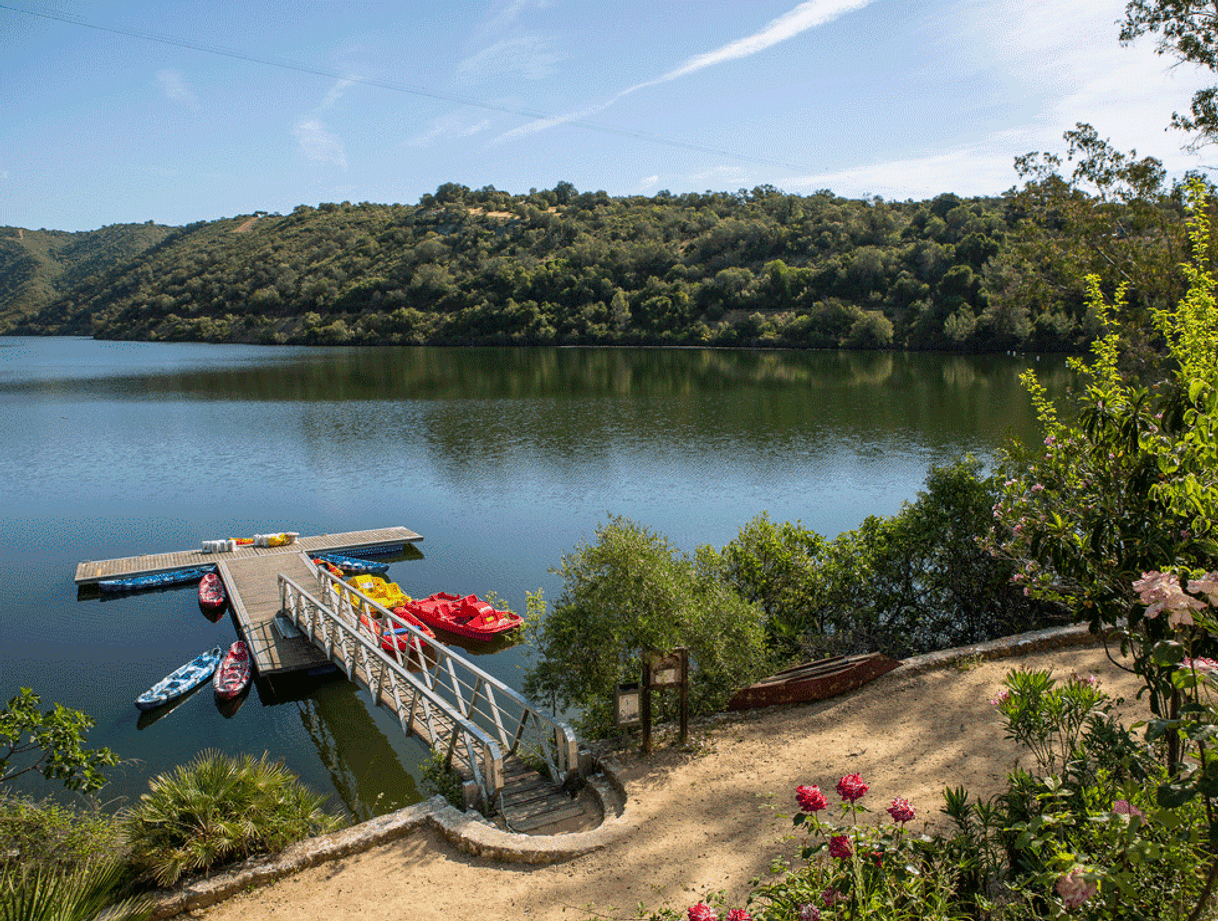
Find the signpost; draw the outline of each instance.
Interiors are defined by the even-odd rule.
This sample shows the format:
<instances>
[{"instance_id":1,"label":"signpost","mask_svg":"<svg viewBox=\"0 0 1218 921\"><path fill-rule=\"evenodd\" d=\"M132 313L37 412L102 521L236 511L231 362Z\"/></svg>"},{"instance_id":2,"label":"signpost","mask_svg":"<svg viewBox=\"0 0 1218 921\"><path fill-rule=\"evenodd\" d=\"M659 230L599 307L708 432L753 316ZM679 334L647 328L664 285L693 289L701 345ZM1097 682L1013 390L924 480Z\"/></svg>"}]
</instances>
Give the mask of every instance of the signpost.
<instances>
[{"instance_id":1,"label":"signpost","mask_svg":"<svg viewBox=\"0 0 1218 921\"><path fill-rule=\"evenodd\" d=\"M644 653L641 703L642 751L650 755L652 748L651 728L652 722L651 691L677 686L680 696L680 718L678 744L685 744L688 734L688 650L682 647L665 654L654 650Z\"/></svg>"}]
</instances>

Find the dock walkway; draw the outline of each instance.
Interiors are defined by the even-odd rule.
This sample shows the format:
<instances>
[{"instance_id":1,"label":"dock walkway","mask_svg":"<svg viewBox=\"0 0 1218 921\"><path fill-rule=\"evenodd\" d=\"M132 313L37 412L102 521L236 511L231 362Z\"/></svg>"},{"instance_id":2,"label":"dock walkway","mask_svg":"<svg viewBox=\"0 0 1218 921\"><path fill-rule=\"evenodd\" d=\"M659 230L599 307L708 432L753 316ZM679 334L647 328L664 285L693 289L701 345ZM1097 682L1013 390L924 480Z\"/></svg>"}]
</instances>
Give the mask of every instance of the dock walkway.
<instances>
[{"instance_id":1,"label":"dock walkway","mask_svg":"<svg viewBox=\"0 0 1218 921\"><path fill-rule=\"evenodd\" d=\"M302 637L283 638L273 627L274 616L280 612L279 574L285 574L296 580L312 580L314 576L308 558L310 554L350 551L354 552L401 548L424 538L403 526L296 538L292 544L278 547L239 546L234 552L206 553L196 549L79 563L74 580L78 586L91 585L103 580L131 577L200 566L216 566L226 586L243 639L248 643L259 678L272 678L293 672L333 665L325 653Z\"/></svg>"}]
</instances>

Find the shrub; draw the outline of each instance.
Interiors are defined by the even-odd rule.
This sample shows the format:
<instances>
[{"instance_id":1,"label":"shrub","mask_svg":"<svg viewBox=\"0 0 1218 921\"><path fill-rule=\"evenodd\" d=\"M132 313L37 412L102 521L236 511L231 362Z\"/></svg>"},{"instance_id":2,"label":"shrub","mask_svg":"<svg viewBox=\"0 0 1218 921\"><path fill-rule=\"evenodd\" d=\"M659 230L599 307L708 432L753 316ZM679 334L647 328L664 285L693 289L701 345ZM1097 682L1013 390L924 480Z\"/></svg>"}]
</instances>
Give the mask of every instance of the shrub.
<instances>
[{"instance_id":1,"label":"shrub","mask_svg":"<svg viewBox=\"0 0 1218 921\"><path fill-rule=\"evenodd\" d=\"M118 850L123 840L119 820L95 808L77 810L49 801L36 802L27 798L0 794L0 852L6 862L29 867L40 865L71 872Z\"/></svg>"},{"instance_id":2,"label":"shrub","mask_svg":"<svg viewBox=\"0 0 1218 921\"><path fill-rule=\"evenodd\" d=\"M126 867L114 858L89 863L69 872L50 866L30 868L9 863L0 872L0 921L91 921L102 916L108 921L143 921L151 916L154 905L147 896L121 897Z\"/></svg>"},{"instance_id":3,"label":"shrub","mask_svg":"<svg viewBox=\"0 0 1218 921\"><path fill-rule=\"evenodd\" d=\"M275 852L306 837L336 828L341 820L322 811L323 798L307 790L282 764L269 762L265 754L258 761L247 755L238 760L216 751L204 751L194 762L152 779L149 791L123 816L133 863L145 876L160 885L172 885L187 872L198 872L257 854Z\"/></svg>"}]
</instances>

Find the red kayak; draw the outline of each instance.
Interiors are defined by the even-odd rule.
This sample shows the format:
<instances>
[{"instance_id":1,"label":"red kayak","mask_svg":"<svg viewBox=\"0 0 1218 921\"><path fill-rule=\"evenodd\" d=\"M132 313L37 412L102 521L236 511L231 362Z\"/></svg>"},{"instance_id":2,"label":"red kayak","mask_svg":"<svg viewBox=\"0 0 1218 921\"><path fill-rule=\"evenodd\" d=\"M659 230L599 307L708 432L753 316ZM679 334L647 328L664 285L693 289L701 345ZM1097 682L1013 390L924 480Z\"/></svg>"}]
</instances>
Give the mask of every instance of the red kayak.
<instances>
[{"instance_id":1,"label":"red kayak","mask_svg":"<svg viewBox=\"0 0 1218 921\"><path fill-rule=\"evenodd\" d=\"M218 612L223 610L227 602L227 596L224 584L219 575L213 572L209 572L200 579L198 591L199 605L205 611Z\"/></svg>"},{"instance_id":2,"label":"red kayak","mask_svg":"<svg viewBox=\"0 0 1218 921\"><path fill-rule=\"evenodd\" d=\"M213 676L213 685L216 696L225 699L231 699L240 694L249 685L252 674L252 661L246 644L241 640L234 642L220 662Z\"/></svg>"},{"instance_id":3,"label":"red kayak","mask_svg":"<svg viewBox=\"0 0 1218 921\"><path fill-rule=\"evenodd\" d=\"M461 597L445 592L439 592L422 599L412 601L403 606L405 610L432 627L472 639L489 640L500 634L513 630L522 624L523 619L513 612L494 609L491 605L472 595Z\"/></svg>"}]
</instances>

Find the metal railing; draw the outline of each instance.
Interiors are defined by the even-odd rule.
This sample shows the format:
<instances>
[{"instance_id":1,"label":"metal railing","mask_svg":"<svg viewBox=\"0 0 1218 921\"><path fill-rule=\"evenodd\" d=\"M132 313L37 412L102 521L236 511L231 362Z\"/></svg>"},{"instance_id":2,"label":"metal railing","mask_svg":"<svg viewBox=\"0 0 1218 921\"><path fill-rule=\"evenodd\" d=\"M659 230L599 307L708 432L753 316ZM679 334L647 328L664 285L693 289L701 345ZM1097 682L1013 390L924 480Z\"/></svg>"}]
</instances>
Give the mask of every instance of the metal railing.
<instances>
[{"instance_id":1,"label":"metal railing","mask_svg":"<svg viewBox=\"0 0 1218 921\"><path fill-rule=\"evenodd\" d=\"M310 594L286 576L280 576L282 606L306 636L346 671L348 677L368 687L376 701L395 711L405 731L428 735L427 742L471 773L487 806L497 809L504 782L503 757L510 754L543 771L558 785L579 769L578 742L568 725L544 714L518 692L325 569L317 569L316 595ZM384 636L391 636L397 641L383 645Z\"/></svg>"}]
</instances>

